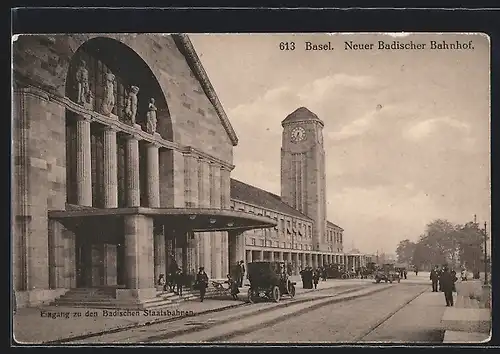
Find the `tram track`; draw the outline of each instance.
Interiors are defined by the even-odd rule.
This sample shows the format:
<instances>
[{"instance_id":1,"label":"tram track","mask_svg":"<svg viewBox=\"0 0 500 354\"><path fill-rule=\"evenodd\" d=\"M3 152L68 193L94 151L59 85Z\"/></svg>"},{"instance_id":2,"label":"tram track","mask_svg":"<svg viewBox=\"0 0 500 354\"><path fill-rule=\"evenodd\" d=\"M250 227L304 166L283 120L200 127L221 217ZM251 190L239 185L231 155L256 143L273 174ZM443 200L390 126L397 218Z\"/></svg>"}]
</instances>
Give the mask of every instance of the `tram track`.
<instances>
[{"instance_id":1,"label":"tram track","mask_svg":"<svg viewBox=\"0 0 500 354\"><path fill-rule=\"evenodd\" d=\"M258 316L264 313L268 313L272 311L279 311L291 307L320 301L335 298L342 295L355 292L369 287L370 285L360 285L332 294L316 296L312 298L308 298L298 299L296 298L274 304L260 303L253 304L249 303L244 304L239 308L244 307L248 308L248 311L241 312L234 314L230 314L226 317L213 322L198 322L193 326L188 328L184 328L166 333L147 337L144 342L154 342L159 340L163 341L175 338L181 336L212 329L214 327L226 325L233 323L238 326L240 321ZM261 304L270 305L256 309L252 307L256 305L260 305ZM333 290L331 289L320 289L323 290ZM312 293L306 293L310 295Z\"/></svg>"},{"instance_id":2,"label":"tram track","mask_svg":"<svg viewBox=\"0 0 500 354\"><path fill-rule=\"evenodd\" d=\"M245 317L240 315L220 321L191 329L186 329L177 333L172 333L149 337L147 341L165 343L189 343L196 342L211 343L225 341L275 324L286 320L291 317L299 316L305 313L339 302L347 301L371 295L391 288L393 286L377 287L370 291L362 292L361 291L371 286L367 285L347 290L334 294L312 299L305 299L284 304L284 306L277 306L270 309L266 308L255 312ZM282 311L287 307L286 311Z\"/></svg>"}]
</instances>

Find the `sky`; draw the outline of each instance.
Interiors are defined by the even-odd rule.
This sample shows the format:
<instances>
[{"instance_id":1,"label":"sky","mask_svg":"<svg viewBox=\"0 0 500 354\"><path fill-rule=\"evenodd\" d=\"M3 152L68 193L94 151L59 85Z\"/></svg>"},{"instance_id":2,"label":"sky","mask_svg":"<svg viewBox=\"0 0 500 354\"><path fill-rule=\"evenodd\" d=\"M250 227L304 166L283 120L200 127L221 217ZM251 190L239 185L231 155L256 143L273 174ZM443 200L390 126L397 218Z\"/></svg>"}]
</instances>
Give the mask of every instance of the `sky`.
<instances>
[{"instance_id":1,"label":"sky","mask_svg":"<svg viewBox=\"0 0 500 354\"><path fill-rule=\"evenodd\" d=\"M326 123L323 131L326 156L327 218L344 229L344 250L355 248L368 253L382 252L394 253L399 241L407 238L415 242L424 231L426 224L438 218L461 224L472 220L475 213L479 222L490 224L490 119L489 38L478 34L268 34L190 35L191 40L239 139L238 145L234 149L234 168L231 177L280 195L280 173L281 121L298 107L305 106ZM378 50L378 42L425 43L427 48L419 50ZM430 41L442 42L472 44L473 49L455 50L430 50ZM332 51L305 51L306 41L318 44L331 42ZM361 44L374 44L373 49L345 50L345 41ZM294 41L296 50L280 50L279 43Z\"/></svg>"}]
</instances>

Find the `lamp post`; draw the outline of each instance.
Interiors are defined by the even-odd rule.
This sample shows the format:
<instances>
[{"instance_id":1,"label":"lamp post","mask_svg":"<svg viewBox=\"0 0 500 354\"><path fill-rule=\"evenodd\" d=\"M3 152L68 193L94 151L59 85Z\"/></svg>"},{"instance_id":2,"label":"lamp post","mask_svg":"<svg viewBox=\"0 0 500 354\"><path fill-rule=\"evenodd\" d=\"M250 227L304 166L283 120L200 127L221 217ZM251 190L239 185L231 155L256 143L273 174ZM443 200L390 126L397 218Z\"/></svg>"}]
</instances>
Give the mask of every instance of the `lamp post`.
<instances>
[{"instance_id":1,"label":"lamp post","mask_svg":"<svg viewBox=\"0 0 500 354\"><path fill-rule=\"evenodd\" d=\"M485 274L484 285L488 285L488 269L487 250L487 224L485 221L484 226L484 268Z\"/></svg>"}]
</instances>

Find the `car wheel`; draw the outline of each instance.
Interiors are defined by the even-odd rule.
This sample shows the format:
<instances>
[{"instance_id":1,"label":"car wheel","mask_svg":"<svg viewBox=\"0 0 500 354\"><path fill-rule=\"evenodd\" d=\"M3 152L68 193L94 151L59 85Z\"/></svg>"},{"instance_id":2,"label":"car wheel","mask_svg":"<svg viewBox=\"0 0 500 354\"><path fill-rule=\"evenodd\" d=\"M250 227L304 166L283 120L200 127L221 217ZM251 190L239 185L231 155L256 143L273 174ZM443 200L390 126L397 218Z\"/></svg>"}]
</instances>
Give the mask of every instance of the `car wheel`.
<instances>
[{"instance_id":1,"label":"car wheel","mask_svg":"<svg viewBox=\"0 0 500 354\"><path fill-rule=\"evenodd\" d=\"M278 286L274 286L272 290L272 300L275 302L279 302L280 298L280 291Z\"/></svg>"}]
</instances>

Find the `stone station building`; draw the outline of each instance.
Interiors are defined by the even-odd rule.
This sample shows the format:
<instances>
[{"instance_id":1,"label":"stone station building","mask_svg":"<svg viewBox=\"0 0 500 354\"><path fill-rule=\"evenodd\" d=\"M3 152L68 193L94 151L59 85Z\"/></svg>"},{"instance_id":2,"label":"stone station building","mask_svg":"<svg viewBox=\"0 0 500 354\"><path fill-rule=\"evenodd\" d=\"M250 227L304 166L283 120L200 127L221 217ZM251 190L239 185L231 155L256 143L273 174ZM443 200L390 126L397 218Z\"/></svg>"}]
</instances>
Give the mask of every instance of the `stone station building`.
<instances>
[{"instance_id":1,"label":"stone station building","mask_svg":"<svg viewBox=\"0 0 500 354\"><path fill-rule=\"evenodd\" d=\"M239 260L280 259L291 261L297 270L305 265L320 265L324 263L362 262L362 258L342 254L342 229L325 220L324 153L321 161L321 149L313 149L317 157L286 152L282 172L283 198L230 178L233 162L233 146L237 146L238 139L188 37L184 35L138 34L85 35L29 35L16 37L13 43L13 91L12 256L13 286L19 306L29 306L53 300L73 288L107 287L113 289L115 298L122 303L142 303L156 296L155 281L175 259L186 273L193 273L202 265L211 278L224 278L231 265ZM313 161L314 176L318 192L305 188L308 161ZM299 109L300 120L284 123L284 136L288 139L292 128L304 120L305 109ZM323 127L313 115L305 119L308 127ZM291 176L298 166L304 169Z\"/></svg>"}]
</instances>

